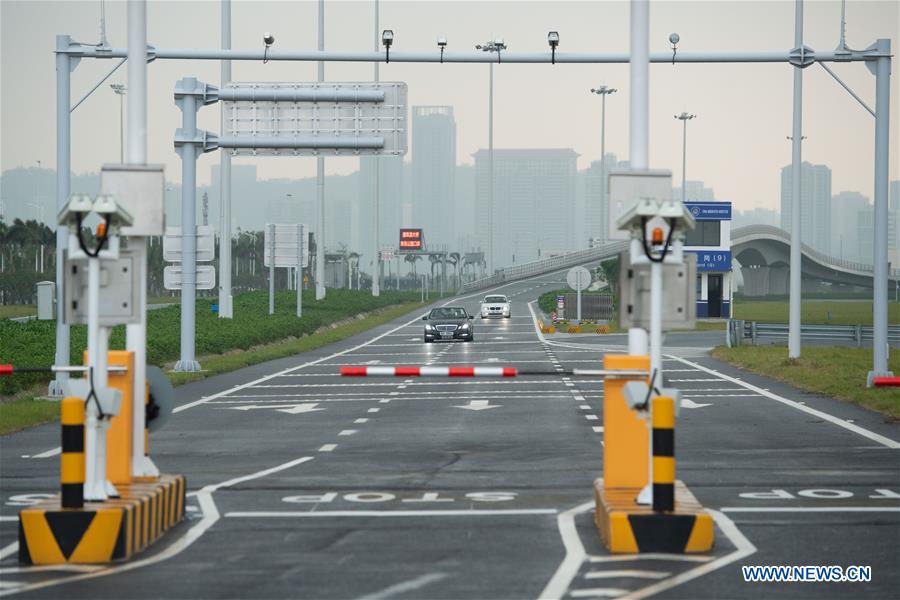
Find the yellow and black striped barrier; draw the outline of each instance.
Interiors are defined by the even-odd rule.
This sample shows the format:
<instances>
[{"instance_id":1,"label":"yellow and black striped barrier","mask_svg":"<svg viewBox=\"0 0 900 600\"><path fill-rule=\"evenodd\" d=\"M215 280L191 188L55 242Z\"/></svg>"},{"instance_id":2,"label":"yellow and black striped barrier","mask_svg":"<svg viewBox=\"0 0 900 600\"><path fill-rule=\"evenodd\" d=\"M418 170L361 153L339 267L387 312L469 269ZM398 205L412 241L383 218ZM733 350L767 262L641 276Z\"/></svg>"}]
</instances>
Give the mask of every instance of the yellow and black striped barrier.
<instances>
[{"instance_id":1,"label":"yellow and black striped barrier","mask_svg":"<svg viewBox=\"0 0 900 600\"><path fill-rule=\"evenodd\" d=\"M82 509L72 510L63 507L60 496L22 510L19 516L19 562L24 565L105 563L127 559L156 541L162 534L183 519L185 506L185 477L178 475L163 475L155 481L119 485L120 498L96 503L92 502Z\"/></svg>"},{"instance_id":2,"label":"yellow and black striped barrier","mask_svg":"<svg viewBox=\"0 0 900 600\"><path fill-rule=\"evenodd\" d=\"M674 510L675 494L674 490L675 474L674 434L675 420L675 406L673 398L664 396L652 398L652 488L653 510L657 512L670 512Z\"/></svg>"},{"instance_id":3,"label":"yellow and black striped barrier","mask_svg":"<svg viewBox=\"0 0 900 600\"><path fill-rule=\"evenodd\" d=\"M74 397L67 397L62 400L60 412L61 424L61 468L60 472L61 490L61 507L68 509L81 509L84 504L84 488L86 464L85 459L85 404L82 399Z\"/></svg>"},{"instance_id":4,"label":"yellow and black striped barrier","mask_svg":"<svg viewBox=\"0 0 900 600\"><path fill-rule=\"evenodd\" d=\"M630 408L625 399L625 386L629 379L634 381L645 380L646 376L607 378L604 382L604 423L603 478L595 480L595 522L603 542L611 553L697 553L710 551L714 543L714 530L712 517L696 499L682 482L675 479L675 399L665 396L652 398L651 432L638 412ZM606 370L649 370L649 356L608 355L603 358ZM638 496L648 483L652 484L653 506L637 503ZM652 439L652 455L647 456Z\"/></svg>"}]
</instances>

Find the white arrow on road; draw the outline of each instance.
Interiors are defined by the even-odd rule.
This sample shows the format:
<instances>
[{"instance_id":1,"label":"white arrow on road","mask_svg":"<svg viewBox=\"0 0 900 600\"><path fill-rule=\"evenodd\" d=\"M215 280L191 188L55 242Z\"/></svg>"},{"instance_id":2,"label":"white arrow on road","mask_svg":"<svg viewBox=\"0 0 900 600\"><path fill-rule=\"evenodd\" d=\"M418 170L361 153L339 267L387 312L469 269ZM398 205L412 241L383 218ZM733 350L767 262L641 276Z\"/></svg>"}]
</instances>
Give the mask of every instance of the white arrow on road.
<instances>
[{"instance_id":1,"label":"white arrow on road","mask_svg":"<svg viewBox=\"0 0 900 600\"><path fill-rule=\"evenodd\" d=\"M290 414L295 414L306 413L325 410L324 408L316 408L318 403L299 403L301 404L261 405L253 404L247 405L224 407L229 409L246 411L256 409L273 409Z\"/></svg>"},{"instance_id":2,"label":"white arrow on road","mask_svg":"<svg viewBox=\"0 0 900 600\"><path fill-rule=\"evenodd\" d=\"M685 398L681 400L681 407L691 409L696 408L700 408L712 405L708 403L696 403L689 399Z\"/></svg>"},{"instance_id":3,"label":"white arrow on road","mask_svg":"<svg viewBox=\"0 0 900 600\"><path fill-rule=\"evenodd\" d=\"M477 411L500 407L503 405L490 405L488 400L473 400L467 405L457 405L453 407L455 407L470 410Z\"/></svg>"}]
</instances>

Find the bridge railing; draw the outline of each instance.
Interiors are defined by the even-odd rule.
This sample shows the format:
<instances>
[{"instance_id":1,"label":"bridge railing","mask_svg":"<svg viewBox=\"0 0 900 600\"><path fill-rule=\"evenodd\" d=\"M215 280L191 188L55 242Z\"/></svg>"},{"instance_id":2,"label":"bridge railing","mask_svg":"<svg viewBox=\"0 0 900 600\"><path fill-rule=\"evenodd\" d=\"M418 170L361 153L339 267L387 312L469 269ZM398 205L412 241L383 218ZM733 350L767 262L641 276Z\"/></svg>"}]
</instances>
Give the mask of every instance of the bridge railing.
<instances>
[{"instance_id":1,"label":"bridge railing","mask_svg":"<svg viewBox=\"0 0 900 600\"><path fill-rule=\"evenodd\" d=\"M866 274L871 274L874 268L872 264L862 263L834 257L814 249L804 243L801 247L802 253L823 265ZM737 228L732 231L732 245L736 244L741 238L764 235L775 237L790 245L790 234L776 226L760 225L750 225ZM900 278L900 269L891 269L889 276L892 280Z\"/></svg>"},{"instance_id":2,"label":"bridge railing","mask_svg":"<svg viewBox=\"0 0 900 600\"><path fill-rule=\"evenodd\" d=\"M497 270L493 275L464 284L460 292L469 292L493 286L499 284L514 281L582 264L614 257L627 248L627 241L615 241L593 248L585 249L534 261L506 267Z\"/></svg>"}]
</instances>

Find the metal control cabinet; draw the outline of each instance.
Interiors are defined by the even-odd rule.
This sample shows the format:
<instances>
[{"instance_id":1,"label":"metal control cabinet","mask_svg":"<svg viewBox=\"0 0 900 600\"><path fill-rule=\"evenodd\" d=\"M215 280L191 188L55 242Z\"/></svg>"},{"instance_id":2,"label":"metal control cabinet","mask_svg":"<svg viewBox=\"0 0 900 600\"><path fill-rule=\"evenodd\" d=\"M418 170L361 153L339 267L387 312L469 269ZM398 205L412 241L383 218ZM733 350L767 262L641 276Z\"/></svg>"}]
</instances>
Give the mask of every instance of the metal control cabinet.
<instances>
[{"instance_id":1,"label":"metal control cabinet","mask_svg":"<svg viewBox=\"0 0 900 600\"><path fill-rule=\"evenodd\" d=\"M132 251L120 250L118 259L103 259L100 263L100 300L99 313L101 326L111 326L139 322L141 313L138 297L139 281L136 256ZM64 316L66 325L87 324L88 310L88 259L67 259L64 280Z\"/></svg>"},{"instance_id":2,"label":"metal control cabinet","mask_svg":"<svg viewBox=\"0 0 900 600\"><path fill-rule=\"evenodd\" d=\"M696 254L685 253L685 263L676 265L663 265L663 299L662 330L668 330L679 328L693 328L696 324ZM625 251L620 256L620 326L625 328L638 327L650 330L650 264L631 266L629 252Z\"/></svg>"}]
</instances>

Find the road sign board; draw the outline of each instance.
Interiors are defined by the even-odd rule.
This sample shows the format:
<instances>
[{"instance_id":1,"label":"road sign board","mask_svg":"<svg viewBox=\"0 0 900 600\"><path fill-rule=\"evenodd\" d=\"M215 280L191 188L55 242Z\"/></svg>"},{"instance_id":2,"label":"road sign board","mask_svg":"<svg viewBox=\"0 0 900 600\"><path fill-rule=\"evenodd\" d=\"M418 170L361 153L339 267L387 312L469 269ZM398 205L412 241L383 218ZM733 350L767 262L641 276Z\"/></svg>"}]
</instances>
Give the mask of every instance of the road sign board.
<instances>
[{"instance_id":1,"label":"road sign board","mask_svg":"<svg viewBox=\"0 0 900 600\"><path fill-rule=\"evenodd\" d=\"M305 224L266 224L264 231L264 266L269 268L272 245L270 237L274 225L275 267L287 267L308 266L308 238ZM298 256L298 252L303 253Z\"/></svg>"},{"instance_id":2,"label":"road sign board","mask_svg":"<svg viewBox=\"0 0 900 600\"><path fill-rule=\"evenodd\" d=\"M165 261L179 263L182 259L182 231L181 227L173 226L167 226L165 230L165 235L163 239L163 252ZM215 233L213 227L208 225L205 226L201 225L196 227L197 233L197 255L196 260L200 262L208 262L214 260L215 242Z\"/></svg>"},{"instance_id":3,"label":"road sign board","mask_svg":"<svg viewBox=\"0 0 900 600\"><path fill-rule=\"evenodd\" d=\"M340 82L314 83L235 83L222 87L224 123L223 138L231 137L244 140L255 138L261 140L259 147L233 149L233 155L318 155L322 154L345 155L405 155L407 151L407 85L403 82ZM300 148L285 148L290 142L321 140L323 145ZM226 99L236 95L231 90L253 90L258 97L246 100L246 91L234 102ZM329 147L329 139L336 144ZM264 145L274 140L279 142Z\"/></svg>"},{"instance_id":4,"label":"road sign board","mask_svg":"<svg viewBox=\"0 0 900 600\"><path fill-rule=\"evenodd\" d=\"M215 268L211 265L197 265L196 270L196 289L201 290L210 290L215 288L216 284L216 279ZM179 264L164 267L164 288L168 290L180 290L182 287L182 266Z\"/></svg>"},{"instance_id":5,"label":"road sign board","mask_svg":"<svg viewBox=\"0 0 900 600\"><path fill-rule=\"evenodd\" d=\"M591 274L585 267L577 266L570 269L567 274L567 282L570 288L576 291L581 291L587 289L591 283Z\"/></svg>"},{"instance_id":6,"label":"road sign board","mask_svg":"<svg viewBox=\"0 0 900 600\"><path fill-rule=\"evenodd\" d=\"M424 247L423 229L413 229L405 228L400 230L399 246L400 252L414 250L422 250Z\"/></svg>"},{"instance_id":7,"label":"road sign board","mask_svg":"<svg viewBox=\"0 0 900 600\"><path fill-rule=\"evenodd\" d=\"M385 247L380 250L380 258L382 262L390 261L394 259L396 255L395 249L391 247Z\"/></svg>"}]
</instances>

